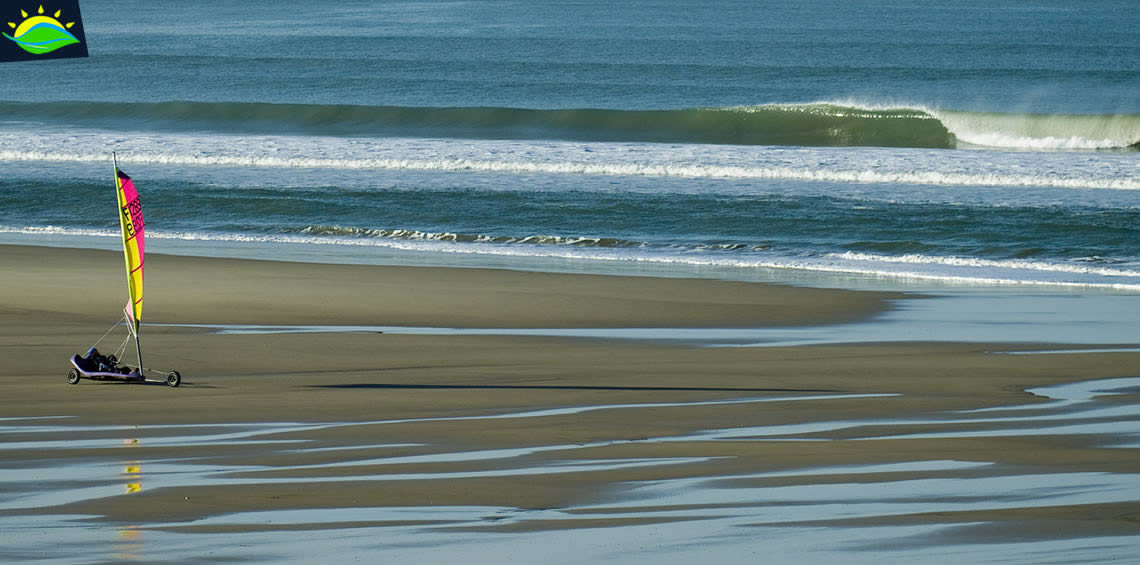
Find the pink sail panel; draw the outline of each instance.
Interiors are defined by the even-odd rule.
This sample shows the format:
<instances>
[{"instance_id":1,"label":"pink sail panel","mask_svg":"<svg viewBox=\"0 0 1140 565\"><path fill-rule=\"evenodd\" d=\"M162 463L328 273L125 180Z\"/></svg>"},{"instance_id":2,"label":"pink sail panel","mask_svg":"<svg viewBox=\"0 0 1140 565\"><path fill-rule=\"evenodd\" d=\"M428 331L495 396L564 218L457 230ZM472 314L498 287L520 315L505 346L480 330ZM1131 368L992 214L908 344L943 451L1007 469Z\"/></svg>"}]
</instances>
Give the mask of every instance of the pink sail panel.
<instances>
[{"instance_id":1,"label":"pink sail panel","mask_svg":"<svg viewBox=\"0 0 1140 565\"><path fill-rule=\"evenodd\" d=\"M125 264L127 275L129 300L125 310L136 326L141 318L143 295L143 280L145 256L145 227L140 200L136 189L129 176L120 170L116 169L117 192L123 240Z\"/></svg>"}]
</instances>

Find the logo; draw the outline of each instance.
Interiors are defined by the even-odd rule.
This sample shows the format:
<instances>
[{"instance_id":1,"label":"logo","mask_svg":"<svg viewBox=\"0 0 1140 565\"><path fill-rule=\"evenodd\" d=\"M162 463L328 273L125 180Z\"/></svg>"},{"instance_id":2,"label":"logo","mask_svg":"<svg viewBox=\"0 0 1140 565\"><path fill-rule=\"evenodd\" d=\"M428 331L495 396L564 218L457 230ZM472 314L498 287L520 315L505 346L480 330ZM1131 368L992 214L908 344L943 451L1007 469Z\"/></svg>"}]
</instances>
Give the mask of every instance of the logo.
<instances>
[{"instance_id":1,"label":"logo","mask_svg":"<svg viewBox=\"0 0 1140 565\"><path fill-rule=\"evenodd\" d=\"M20 61L88 56L77 0L59 0L50 3L19 6L27 2L0 2L0 22L6 23L7 30L2 33L4 39L0 41L0 61Z\"/></svg>"}]
</instances>

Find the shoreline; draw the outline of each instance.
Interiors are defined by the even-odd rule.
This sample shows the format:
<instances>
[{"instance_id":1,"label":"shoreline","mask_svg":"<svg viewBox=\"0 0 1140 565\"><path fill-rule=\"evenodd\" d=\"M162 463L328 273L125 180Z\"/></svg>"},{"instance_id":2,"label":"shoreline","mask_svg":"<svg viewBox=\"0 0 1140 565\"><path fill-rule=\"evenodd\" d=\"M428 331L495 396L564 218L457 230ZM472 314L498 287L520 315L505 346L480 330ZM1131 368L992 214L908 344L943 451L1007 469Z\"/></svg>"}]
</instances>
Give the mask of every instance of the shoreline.
<instances>
[{"instance_id":1,"label":"shoreline","mask_svg":"<svg viewBox=\"0 0 1140 565\"><path fill-rule=\"evenodd\" d=\"M144 323L181 323L319 325L331 320L343 325L515 328L717 327L804 326L863 320L890 310L889 301L913 298L905 293L819 289L732 281L538 272L464 267L419 267L328 264L168 255L152 252L148 253ZM8 304L36 304L37 310L92 316L113 307L122 291L120 253L111 251L0 245L0 256L10 268ZM76 280L82 280L83 296L75 295Z\"/></svg>"}]
</instances>

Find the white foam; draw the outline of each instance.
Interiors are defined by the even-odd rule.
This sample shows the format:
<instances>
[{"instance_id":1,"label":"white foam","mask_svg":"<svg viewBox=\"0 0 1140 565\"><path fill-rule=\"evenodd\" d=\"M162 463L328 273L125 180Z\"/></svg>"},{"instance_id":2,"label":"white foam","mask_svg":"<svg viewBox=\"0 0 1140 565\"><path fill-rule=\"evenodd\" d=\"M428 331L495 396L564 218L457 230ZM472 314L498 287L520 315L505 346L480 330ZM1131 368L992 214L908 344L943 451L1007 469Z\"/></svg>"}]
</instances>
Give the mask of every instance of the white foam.
<instances>
[{"instance_id":1,"label":"white foam","mask_svg":"<svg viewBox=\"0 0 1140 565\"><path fill-rule=\"evenodd\" d=\"M106 162L108 152L117 150L120 163L168 165L361 170L462 171L516 174L554 174L806 181L836 183L878 183L952 186L1049 187L1059 188L1140 190L1135 159L1117 154L1057 154L1045 159L1030 154L917 149L785 147L635 143L603 143L395 138L341 138L293 136L240 136L217 134L169 134L42 130L33 133L17 128L0 128L0 161Z\"/></svg>"},{"instance_id":2,"label":"white foam","mask_svg":"<svg viewBox=\"0 0 1140 565\"><path fill-rule=\"evenodd\" d=\"M1120 142L1110 139L1091 139L1079 136L1059 137L1050 136L1042 137L1031 137L1005 134L997 132L989 132L975 133L968 130L956 135L959 141L979 146L1009 148L1067 150L1082 149L1086 150L1119 148L1123 146Z\"/></svg>"},{"instance_id":3,"label":"white foam","mask_svg":"<svg viewBox=\"0 0 1140 565\"><path fill-rule=\"evenodd\" d=\"M893 263L903 263L921 265L941 265L963 267L1011 269L1080 274L1090 274L1107 277L1131 277L1140 278L1140 271L1090 266L1054 263L1039 261L1015 260L993 260L978 258L929 256L917 254L909 254L898 256L892 256L851 252L828 254L841 260Z\"/></svg>"},{"instance_id":4,"label":"white foam","mask_svg":"<svg viewBox=\"0 0 1140 565\"><path fill-rule=\"evenodd\" d=\"M817 111L822 107L829 108L831 115L841 115L836 110L847 108L892 117L884 112L899 112L897 117L920 118L911 114L917 112L939 121L960 142L981 147L1036 150L1089 150L1126 148L1140 141L1140 119L1135 115L1060 115L957 111L936 109L922 104L869 102L853 100L838 100L799 105L778 105L785 109L801 108L806 112ZM750 107L743 107L739 111L748 111Z\"/></svg>"},{"instance_id":5,"label":"white foam","mask_svg":"<svg viewBox=\"0 0 1140 565\"><path fill-rule=\"evenodd\" d=\"M1042 150L1081 150L1125 148L1140 141L1140 122L1135 115L1049 115L986 113L931 110L932 114L960 141L975 145L991 147Z\"/></svg>"},{"instance_id":6,"label":"white foam","mask_svg":"<svg viewBox=\"0 0 1140 565\"><path fill-rule=\"evenodd\" d=\"M821 100L810 103L810 105L821 105L852 108L865 111L876 112L904 110L928 114L933 119L937 119L935 115L936 110L930 106L908 102L896 101L873 101L850 98L844 98L840 99L829 99Z\"/></svg>"}]
</instances>

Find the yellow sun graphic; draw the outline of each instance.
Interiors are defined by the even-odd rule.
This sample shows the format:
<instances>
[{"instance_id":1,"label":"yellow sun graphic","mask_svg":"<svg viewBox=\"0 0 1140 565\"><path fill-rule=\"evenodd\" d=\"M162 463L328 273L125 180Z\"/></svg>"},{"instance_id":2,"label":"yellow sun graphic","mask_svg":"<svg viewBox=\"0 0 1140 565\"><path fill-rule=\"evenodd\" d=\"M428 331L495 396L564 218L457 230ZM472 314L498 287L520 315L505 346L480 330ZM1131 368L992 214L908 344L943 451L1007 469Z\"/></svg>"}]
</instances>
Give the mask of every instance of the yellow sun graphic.
<instances>
[{"instance_id":1,"label":"yellow sun graphic","mask_svg":"<svg viewBox=\"0 0 1140 565\"><path fill-rule=\"evenodd\" d=\"M33 26L37 23L53 23L57 25L63 25L69 30L76 22L71 22L64 24L58 20L61 14L62 10L58 10L54 13L54 17L50 16L43 16L44 12L44 8L41 4L38 8L38 15L25 20L19 27L13 22L7 22L10 28L16 29L16 35L21 35L21 28L27 29ZM21 9L21 17L28 18L28 13Z\"/></svg>"}]
</instances>

